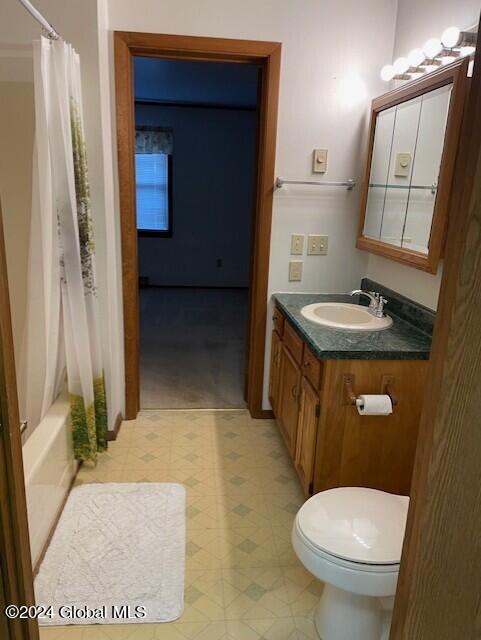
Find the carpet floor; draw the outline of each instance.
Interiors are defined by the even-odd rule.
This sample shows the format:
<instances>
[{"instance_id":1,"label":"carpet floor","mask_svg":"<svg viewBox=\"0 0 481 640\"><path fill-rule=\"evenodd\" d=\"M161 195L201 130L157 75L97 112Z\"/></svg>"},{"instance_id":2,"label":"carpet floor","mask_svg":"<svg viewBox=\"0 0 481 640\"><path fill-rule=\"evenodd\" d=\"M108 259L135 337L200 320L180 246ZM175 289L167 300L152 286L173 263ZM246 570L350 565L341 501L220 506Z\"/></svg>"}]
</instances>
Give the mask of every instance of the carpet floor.
<instances>
[{"instance_id":1,"label":"carpet floor","mask_svg":"<svg viewBox=\"0 0 481 640\"><path fill-rule=\"evenodd\" d=\"M140 290L140 406L145 409L238 408L246 407L243 396L248 294L246 289L145 288Z\"/></svg>"}]
</instances>

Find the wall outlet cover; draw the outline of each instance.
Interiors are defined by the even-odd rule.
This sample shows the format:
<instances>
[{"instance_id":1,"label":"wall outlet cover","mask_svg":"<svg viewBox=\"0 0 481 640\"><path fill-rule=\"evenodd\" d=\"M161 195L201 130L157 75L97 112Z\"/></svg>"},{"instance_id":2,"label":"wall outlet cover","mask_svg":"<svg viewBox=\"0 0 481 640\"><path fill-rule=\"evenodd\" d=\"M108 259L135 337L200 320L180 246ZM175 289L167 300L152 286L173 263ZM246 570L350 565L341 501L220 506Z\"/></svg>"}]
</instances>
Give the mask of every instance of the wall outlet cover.
<instances>
[{"instance_id":1,"label":"wall outlet cover","mask_svg":"<svg viewBox=\"0 0 481 640\"><path fill-rule=\"evenodd\" d=\"M302 279L303 261L289 261L289 281L301 281Z\"/></svg>"},{"instance_id":2,"label":"wall outlet cover","mask_svg":"<svg viewBox=\"0 0 481 640\"><path fill-rule=\"evenodd\" d=\"M291 255L302 255L304 246L304 234L291 234L291 249L290 251Z\"/></svg>"},{"instance_id":3,"label":"wall outlet cover","mask_svg":"<svg viewBox=\"0 0 481 640\"><path fill-rule=\"evenodd\" d=\"M327 170L327 159L328 149L314 149L313 154L313 160L312 173L325 173Z\"/></svg>"}]
</instances>

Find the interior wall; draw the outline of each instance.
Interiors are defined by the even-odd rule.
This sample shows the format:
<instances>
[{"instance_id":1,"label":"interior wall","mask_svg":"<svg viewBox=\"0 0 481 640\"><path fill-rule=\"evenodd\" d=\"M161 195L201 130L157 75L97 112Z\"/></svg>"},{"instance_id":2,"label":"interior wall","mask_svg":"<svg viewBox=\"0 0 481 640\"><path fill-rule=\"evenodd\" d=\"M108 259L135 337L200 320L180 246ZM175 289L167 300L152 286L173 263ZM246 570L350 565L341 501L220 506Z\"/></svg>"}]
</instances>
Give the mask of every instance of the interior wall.
<instances>
[{"instance_id":1,"label":"interior wall","mask_svg":"<svg viewBox=\"0 0 481 640\"><path fill-rule=\"evenodd\" d=\"M370 0L360 3L355 0L342 0L332 3L304 0L301 12L297 3L275 0L260 3L255 0L233 3L220 0L206 0L199 11L191 0L165 0L161 5L155 0L140 0L134 5L128 0L108 0L110 30L140 31L282 42L282 52L276 173L288 179L312 179L311 167L312 149L329 148L328 170L324 177L329 180L359 179L368 105L371 99L382 92L383 84L379 78L379 69L384 61L391 58L397 0ZM367 254L355 249L355 237L358 212L358 190L301 187L286 189L276 193L274 201L269 279L269 299L273 291L346 291L355 287L366 270ZM324 257L304 256L304 274L301 282L288 282L291 233L320 233L329 235L329 255ZM267 385L271 324L269 311L267 326L264 408L268 408ZM113 91L113 66L111 72L111 91Z\"/></svg>"},{"instance_id":2,"label":"interior wall","mask_svg":"<svg viewBox=\"0 0 481 640\"><path fill-rule=\"evenodd\" d=\"M421 47L430 37L439 37L446 27L457 26L462 29L470 27L478 23L480 8L479 0L459 0L455 2L448 0L399 0L396 24L393 59L408 53L412 48ZM436 309L442 275L442 262L436 274L432 275L378 256L370 255L368 261L366 275L432 309ZM387 57L382 64L388 64L392 60ZM389 90L389 86L385 83L383 92Z\"/></svg>"},{"instance_id":3,"label":"interior wall","mask_svg":"<svg viewBox=\"0 0 481 640\"><path fill-rule=\"evenodd\" d=\"M152 125L172 128L174 141L172 164L173 237L139 237L139 276L149 276L149 284L161 286L247 287L249 283L250 253L250 237L253 203L253 187L255 175L256 133L257 115L255 110L213 109L138 104L136 110L136 123L140 125Z\"/></svg>"},{"instance_id":4,"label":"interior wall","mask_svg":"<svg viewBox=\"0 0 481 640\"><path fill-rule=\"evenodd\" d=\"M0 195L6 244L6 254L16 366L18 370L25 323L28 252L31 209L32 175L32 160L34 136L34 97L33 84L29 82L0 82Z\"/></svg>"}]
</instances>

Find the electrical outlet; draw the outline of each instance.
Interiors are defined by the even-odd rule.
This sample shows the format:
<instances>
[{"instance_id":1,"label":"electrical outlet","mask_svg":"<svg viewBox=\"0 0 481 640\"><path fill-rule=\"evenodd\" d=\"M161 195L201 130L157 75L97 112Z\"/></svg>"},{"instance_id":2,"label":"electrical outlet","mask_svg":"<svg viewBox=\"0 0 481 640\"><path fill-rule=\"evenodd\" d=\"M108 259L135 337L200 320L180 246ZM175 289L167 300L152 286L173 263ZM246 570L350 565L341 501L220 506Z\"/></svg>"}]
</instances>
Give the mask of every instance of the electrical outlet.
<instances>
[{"instance_id":1,"label":"electrical outlet","mask_svg":"<svg viewBox=\"0 0 481 640\"><path fill-rule=\"evenodd\" d=\"M289 281L302 281L302 276L303 262L301 261L289 261Z\"/></svg>"},{"instance_id":2,"label":"electrical outlet","mask_svg":"<svg viewBox=\"0 0 481 640\"><path fill-rule=\"evenodd\" d=\"M325 173L327 170L327 159L328 149L314 149L313 154L313 160L312 173Z\"/></svg>"},{"instance_id":3,"label":"electrical outlet","mask_svg":"<svg viewBox=\"0 0 481 640\"><path fill-rule=\"evenodd\" d=\"M309 235L307 242L307 255L327 255L328 251L328 235Z\"/></svg>"},{"instance_id":4,"label":"electrical outlet","mask_svg":"<svg viewBox=\"0 0 481 640\"><path fill-rule=\"evenodd\" d=\"M290 251L291 255L303 255L304 239L304 235L300 234L291 234L291 249Z\"/></svg>"}]
</instances>

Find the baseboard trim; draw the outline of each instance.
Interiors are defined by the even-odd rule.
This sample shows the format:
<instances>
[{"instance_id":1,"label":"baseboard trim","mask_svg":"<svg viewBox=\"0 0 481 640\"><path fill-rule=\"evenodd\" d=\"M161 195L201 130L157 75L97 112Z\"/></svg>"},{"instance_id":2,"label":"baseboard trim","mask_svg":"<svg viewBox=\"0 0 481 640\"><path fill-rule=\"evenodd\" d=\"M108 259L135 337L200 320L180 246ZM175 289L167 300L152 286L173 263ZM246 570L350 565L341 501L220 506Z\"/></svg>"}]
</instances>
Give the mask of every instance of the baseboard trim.
<instances>
[{"instance_id":1,"label":"baseboard trim","mask_svg":"<svg viewBox=\"0 0 481 640\"><path fill-rule=\"evenodd\" d=\"M256 410L258 411L251 412L251 417L255 419L272 419L276 418L272 410Z\"/></svg>"},{"instance_id":2,"label":"baseboard trim","mask_svg":"<svg viewBox=\"0 0 481 640\"><path fill-rule=\"evenodd\" d=\"M115 441L117 438L123 421L123 417L121 413L119 413L116 418L114 426L114 429L107 432L107 441Z\"/></svg>"},{"instance_id":3,"label":"baseboard trim","mask_svg":"<svg viewBox=\"0 0 481 640\"><path fill-rule=\"evenodd\" d=\"M181 284L177 285L155 284L150 284L146 285L139 285L139 289L182 289L205 290L248 290L250 286L246 285L183 285Z\"/></svg>"},{"instance_id":4,"label":"baseboard trim","mask_svg":"<svg viewBox=\"0 0 481 640\"><path fill-rule=\"evenodd\" d=\"M49 535L44 545L37 561L33 569L33 577L35 578L39 570L57 527L61 516L63 512L70 494L74 486L77 476L82 465L82 461L78 462L76 470L70 482L69 487L63 500L59 508L53 524L50 531Z\"/></svg>"}]
</instances>

